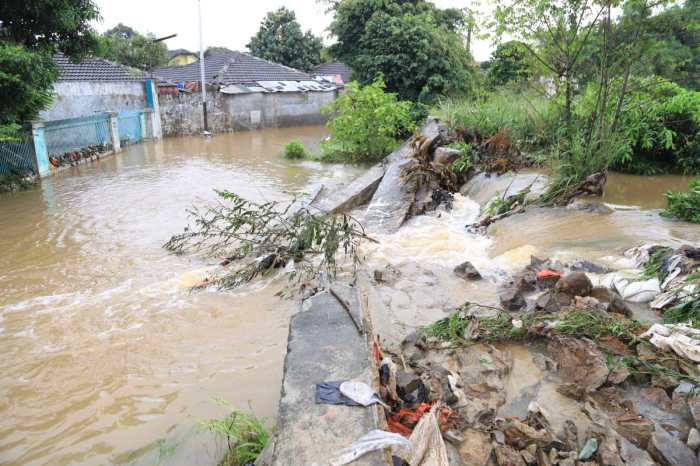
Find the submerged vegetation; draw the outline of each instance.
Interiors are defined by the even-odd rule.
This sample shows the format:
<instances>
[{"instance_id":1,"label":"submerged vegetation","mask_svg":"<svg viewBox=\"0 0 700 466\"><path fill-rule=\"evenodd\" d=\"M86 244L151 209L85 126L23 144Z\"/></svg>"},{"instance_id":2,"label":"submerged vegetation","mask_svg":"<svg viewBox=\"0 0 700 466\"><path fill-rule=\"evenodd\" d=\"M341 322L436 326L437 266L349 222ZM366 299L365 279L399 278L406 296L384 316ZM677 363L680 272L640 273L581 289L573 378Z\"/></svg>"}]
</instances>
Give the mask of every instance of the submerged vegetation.
<instances>
[{"instance_id":1,"label":"submerged vegetation","mask_svg":"<svg viewBox=\"0 0 700 466\"><path fill-rule=\"evenodd\" d=\"M666 197L668 204L668 208L663 214L667 216L676 218L695 223L700 223L700 180L696 180L689 183L689 191L685 192L676 192L670 191L666 193Z\"/></svg>"},{"instance_id":2,"label":"submerged vegetation","mask_svg":"<svg viewBox=\"0 0 700 466\"><path fill-rule=\"evenodd\" d=\"M202 283L200 287L216 286L222 289L234 288L249 282L258 276L293 263L293 274L299 278L311 279L323 271L334 277L338 268L336 257L340 252L352 262L353 269L359 262L358 247L361 240L367 238L361 225L349 215L332 216L313 212L307 207L299 207L294 203L284 206L276 202L268 202L261 204L246 200L232 192L218 191L219 200L217 204L200 209L196 207L189 211L194 224L180 234L173 236L163 247L173 253L200 252L210 256L226 257L221 264L227 266L223 273Z\"/></svg>"},{"instance_id":3,"label":"submerged vegetation","mask_svg":"<svg viewBox=\"0 0 700 466\"><path fill-rule=\"evenodd\" d=\"M308 154L303 144L297 139L291 141L285 145L284 149L283 158L290 160L295 160L307 158Z\"/></svg>"},{"instance_id":4,"label":"submerged vegetation","mask_svg":"<svg viewBox=\"0 0 700 466\"><path fill-rule=\"evenodd\" d=\"M252 464L260 454L268 443L270 435L261 420L250 414L234 409L231 404L223 400L216 400L218 404L230 411L224 419L213 419L200 423L201 427L210 431L226 442L226 451L218 466L243 466Z\"/></svg>"}]
</instances>

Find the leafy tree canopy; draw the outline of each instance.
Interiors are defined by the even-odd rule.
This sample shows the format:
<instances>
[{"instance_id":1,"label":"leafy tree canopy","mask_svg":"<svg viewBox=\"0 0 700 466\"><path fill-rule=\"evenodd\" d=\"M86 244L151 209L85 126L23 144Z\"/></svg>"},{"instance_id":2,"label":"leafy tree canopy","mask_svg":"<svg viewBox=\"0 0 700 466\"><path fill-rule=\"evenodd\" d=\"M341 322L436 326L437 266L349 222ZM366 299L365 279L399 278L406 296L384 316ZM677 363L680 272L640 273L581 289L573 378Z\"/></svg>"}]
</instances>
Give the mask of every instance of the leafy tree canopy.
<instances>
[{"instance_id":1,"label":"leafy tree canopy","mask_svg":"<svg viewBox=\"0 0 700 466\"><path fill-rule=\"evenodd\" d=\"M100 18L98 9L92 0L3 0L0 5L0 40L21 45L33 50L42 50L52 53L59 51L76 60L94 50L96 43L96 35L89 22Z\"/></svg>"},{"instance_id":2,"label":"leafy tree canopy","mask_svg":"<svg viewBox=\"0 0 700 466\"><path fill-rule=\"evenodd\" d=\"M321 38L314 36L311 31L303 32L294 12L283 7L273 12L269 12L261 23L260 29L251 39L247 47L253 55L258 57L298 69L309 71L321 62L321 51L323 47Z\"/></svg>"},{"instance_id":3,"label":"leafy tree canopy","mask_svg":"<svg viewBox=\"0 0 700 466\"><path fill-rule=\"evenodd\" d=\"M464 14L457 9L440 10L433 3L419 0L341 0L330 5L335 14L330 30L338 41L330 48L333 55L351 66L360 82L366 84L371 83L381 73L384 77L388 90L397 93L402 99L419 100L428 102L440 95L465 92L471 84L472 61L458 32L466 24Z\"/></svg>"},{"instance_id":4,"label":"leafy tree canopy","mask_svg":"<svg viewBox=\"0 0 700 466\"><path fill-rule=\"evenodd\" d=\"M162 42L154 42L155 36L149 33L144 35L123 24L119 23L117 26L104 32L99 39L98 56L128 66L145 70L164 65L168 62L167 46Z\"/></svg>"},{"instance_id":5,"label":"leafy tree canopy","mask_svg":"<svg viewBox=\"0 0 700 466\"><path fill-rule=\"evenodd\" d=\"M533 69L530 60L529 52L521 42L517 41L510 41L499 44L493 54L488 66L488 81L493 86L499 86L504 85L510 82L516 82L529 79L533 73Z\"/></svg>"}]
</instances>

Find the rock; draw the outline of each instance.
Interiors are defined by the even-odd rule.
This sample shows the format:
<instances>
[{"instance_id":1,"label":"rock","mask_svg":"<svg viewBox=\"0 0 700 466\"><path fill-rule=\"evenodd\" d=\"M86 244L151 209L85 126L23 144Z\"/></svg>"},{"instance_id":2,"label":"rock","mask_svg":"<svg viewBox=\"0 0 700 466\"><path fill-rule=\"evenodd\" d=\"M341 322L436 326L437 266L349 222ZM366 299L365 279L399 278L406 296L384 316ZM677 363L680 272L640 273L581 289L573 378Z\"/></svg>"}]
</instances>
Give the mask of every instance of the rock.
<instances>
[{"instance_id":1,"label":"rock","mask_svg":"<svg viewBox=\"0 0 700 466\"><path fill-rule=\"evenodd\" d=\"M618 385L623 383L631 374L629 369L624 366L620 366L612 369L608 377L607 382L614 385Z\"/></svg>"},{"instance_id":2,"label":"rock","mask_svg":"<svg viewBox=\"0 0 700 466\"><path fill-rule=\"evenodd\" d=\"M554 360L547 356L541 353L534 353L532 356L532 360L537 367L543 371L556 371L558 366Z\"/></svg>"},{"instance_id":3,"label":"rock","mask_svg":"<svg viewBox=\"0 0 700 466\"><path fill-rule=\"evenodd\" d=\"M604 304L595 298L588 296L584 297L578 296L574 296L574 306L576 309L587 310L593 310L601 312L607 312L608 306L607 304Z\"/></svg>"},{"instance_id":4,"label":"rock","mask_svg":"<svg viewBox=\"0 0 700 466\"><path fill-rule=\"evenodd\" d=\"M608 268L594 263L583 259L577 259L568 266L571 271L577 271L597 274L601 274L610 273L612 270Z\"/></svg>"},{"instance_id":5,"label":"rock","mask_svg":"<svg viewBox=\"0 0 700 466\"><path fill-rule=\"evenodd\" d=\"M655 427L654 422L642 416L636 415L624 415L616 418L617 430L622 436L634 444L643 448L647 448L650 439Z\"/></svg>"},{"instance_id":6,"label":"rock","mask_svg":"<svg viewBox=\"0 0 700 466\"><path fill-rule=\"evenodd\" d=\"M593 287L592 283L585 273L581 272L571 272L560 279L555 286L555 290L565 293L571 296L589 296Z\"/></svg>"},{"instance_id":7,"label":"rock","mask_svg":"<svg viewBox=\"0 0 700 466\"><path fill-rule=\"evenodd\" d=\"M605 335L598 338L598 345L607 351L615 355L622 356L629 355L630 351L628 347L621 341L617 338L611 335Z\"/></svg>"},{"instance_id":8,"label":"rock","mask_svg":"<svg viewBox=\"0 0 700 466\"><path fill-rule=\"evenodd\" d=\"M584 199L575 199L567 205L567 209L594 213L601 214L609 214L613 212L613 209L612 209L603 203L599 202L592 201Z\"/></svg>"},{"instance_id":9,"label":"rock","mask_svg":"<svg viewBox=\"0 0 700 466\"><path fill-rule=\"evenodd\" d=\"M700 462L692 450L685 444L671 435L664 429L657 424L655 431L652 433L648 448L648 450L652 458L664 466L699 466Z\"/></svg>"},{"instance_id":10,"label":"rock","mask_svg":"<svg viewBox=\"0 0 700 466\"><path fill-rule=\"evenodd\" d=\"M693 450L697 450L700 445L700 433L696 428L692 428L689 433L687 443L688 447L692 449Z\"/></svg>"},{"instance_id":11,"label":"rock","mask_svg":"<svg viewBox=\"0 0 700 466\"><path fill-rule=\"evenodd\" d=\"M499 298L500 302L505 309L509 311L517 311L521 309L526 305L526 301L521 293L517 288L513 287L509 287L499 291Z\"/></svg>"},{"instance_id":12,"label":"rock","mask_svg":"<svg viewBox=\"0 0 700 466\"><path fill-rule=\"evenodd\" d=\"M463 464L467 465L482 466L488 464L493 448L491 442L490 437L487 433L474 429L467 429L463 432L464 440L458 448L459 455Z\"/></svg>"},{"instance_id":13,"label":"rock","mask_svg":"<svg viewBox=\"0 0 700 466\"><path fill-rule=\"evenodd\" d=\"M526 464L519 452L513 448L507 445L497 445L494 449L496 457L496 461L498 465L503 466L526 466Z\"/></svg>"},{"instance_id":14,"label":"rock","mask_svg":"<svg viewBox=\"0 0 700 466\"><path fill-rule=\"evenodd\" d=\"M578 461L585 461L591 458L596 452L598 448L598 442L596 438L591 438L587 440L584 446L581 450L578 455Z\"/></svg>"},{"instance_id":15,"label":"rock","mask_svg":"<svg viewBox=\"0 0 700 466\"><path fill-rule=\"evenodd\" d=\"M658 355L656 351L653 346L645 341L643 341L636 346L637 355L643 360L649 362L654 362L658 360Z\"/></svg>"},{"instance_id":16,"label":"rock","mask_svg":"<svg viewBox=\"0 0 700 466\"><path fill-rule=\"evenodd\" d=\"M558 385L556 390L563 395L570 398L575 400L580 401L585 397L586 389L582 386L575 383L563 383Z\"/></svg>"},{"instance_id":17,"label":"rock","mask_svg":"<svg viewBox=\"0 0 700 466\"><path fill-rule=\"evenodd\" d=\"M541 448L538 448L536 454L537 461L539 466L551 466L552 464L547 453Z\"/></svg>"},{"instance_id":18,"label":"rock","mask_svg":"<svg viewBox=\"0 0 700 466\"><path fill-rule=\"evenodd\" d=\"M432 161L433 165L440 166L448 166L461 157L462 151L458 149L446 147L437 147L434 152L434 156Z\"/></svg>"},{"instance_id":19,"label":"rock","mask_svg":"<svg viewBox=\"0 0 700 466\"><path fill-rule=\"evenodd\" d=\"M652 402L662 409L665 410L671 410L671 400L667 394L663 389L656 387L645 387L640 390L643 397Z\"/></svg>"},{"instance_id":20,"label":"rock","mask_svg":"<svg viewBox=\"0 0 700 466\"><path fill-rule=\"evenodd\" d=\"M457 276L466 280L478 280L482 278L481 274L475 268L469 261L465 261L465 262L455 267L454 272Z\"/></svg>"},{"instance_id":21,"label":"rock","mask_svg":"<svg viewBox=\"0 0 700 466\"><path fill-rule=\"evenodd\" d=\"M692 417L695 422L696 427L700 427L700 396L692 396L687 399L687 403L690 413Z\"/></svg>"},{"instance_id":22,"label":"rock","mask_svg":"<svg viewBox=\"0 0 700 466\"><path fill-rule=\"evenodd\" d=\"M396 392L399 398L405 402L411 405L418 403L423 403L427 401L428 393L426 388L423 382L417 374L401 371L397 373L396 380Z\"/></svg>"},{"instance_id":23,"label":"rock","mask_svg":"<svg viewBox=\"0 0 700 466\"><path fill-rule=\"evenodd\" d=\"M554 314L558 313L562 307L570 304L571 298L567 295L558 293L552 290L548 290L538 297L535 303L535 309L536 311Z\"/></svg>"},{"instance_id":24,"label":"rock","mask_svg":"<svg viewBox=\"0 0 700 466\"><path fill-rule=\"evenodd\" d=\"M513 277L512 284L514 286L522 293L535 290L537 283L537 275L535 271L529 268L517 274Z\"/></svg>"},{"instance_id":25,"label":"rock","mask_svg":"<svg viewBox=\"0 0 700 466\"><path fill-rule=\"evenodd\" d=\"M534 465L538 462L536 458L532 453L527 450L522 450L521 452L520 450L520 455L527 465Z\"/></svg>"},{"instance_id":26,"label":"rock","mask_svg":"<svg viewBox=\"0 0 700 466\"><path fill-rule=\"evenodd\" d=\"M594 342L585 338L579 339L558 335L549 342L548 349L559 365L559 372L564 382L577 384L584 387L586 391L593 391L602 385L606 380L609 372L603 355Z\"/></svg>"},{"instance_id":27,"label":"rock","mask_svg":"<svg viewBox=\"0 0 700 466\"><path fill-rule=\"evenodd\" d=\"M373 277L376 283L385 284L392 284L396 282L400 276L400 271L396 269L391 265L387 265L382 269L375 269L373 272Z\"/></svg>"},{"instance_id":28,"label":"rock","mask_svg":"<svg viewBox=\"0 0 700 466\"><path fill-rule=\"evenodd\" d=\"M562 446L561 441L551 432L545 429L536 429L516 418L509 418L502 422L502 429L505 435L507 444L519 449L522 449L534 443L540 448L544 448L548 449L557 446Z\"/></svg>"},{"instance_id":29,"label":"rock","mask_svg":"<svg viewBox=\"0 0 700 466\"><path fill-rule=\"evenodd\" d=\"M625 464L631 466L653 466L656 464L652 459L647 452L639 448L623 437L619 438L620 448L620 455Z\"/></svg>"},{"instance_id":30,"label":"rock","mask_svg":"<svg viewBox=\"0 0 700 466\"><path fill-rule=\"evenodd\" d=\"M591 296L594 297L600 301L608 304L607 312L609 312L622 314L626 316L631 316L632 312L627 304L617 292L605 287L594 287L591 292Z\"/></svg>"}]
</instances>

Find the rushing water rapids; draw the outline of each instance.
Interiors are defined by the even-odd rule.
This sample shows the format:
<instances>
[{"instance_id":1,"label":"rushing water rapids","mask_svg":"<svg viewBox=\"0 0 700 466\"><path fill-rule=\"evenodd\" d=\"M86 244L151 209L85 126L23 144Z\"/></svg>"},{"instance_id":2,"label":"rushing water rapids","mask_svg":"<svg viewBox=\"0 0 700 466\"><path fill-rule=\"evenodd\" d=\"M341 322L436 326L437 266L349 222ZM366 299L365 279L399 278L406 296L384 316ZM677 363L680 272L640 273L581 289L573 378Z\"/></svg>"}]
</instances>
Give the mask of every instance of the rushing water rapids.
<instances>
[{"instance_id":1,"label":"rushing water rapids","mask_svg":"<svg viewBox=\"0 0 700 466\"><path fill-rule=\"evenodd\" d=\"M274 296L282 283L259 283L235 293L187 292L209 261L167 254L160 245L187 224L186 207L215 199L212 189L228 189L252 200L286 200L322 184L330 186L349 181L361 168L280 160L283 144L296 137L312 149L325 133L324 128L296 128L220 135L210 139L178 137L131 147L118 156L71 169L43 182L40 188L0 198L0 248L0 351L0 464L153 464L174 451L165 464L216 464L217 450L191 432L198 420L222 416L225 411L211 401L218 396L245 410L250 406L258 416L275 417L288 322L294 304ZM375 323L382 336L431 322L465 299L493 301L497 277L529 260L530 254L576 254L599 258L639 241L657 239L667 243L700 242L700 227L661 219L655 211L623 208L607 216L557 209L510 217L494 227L492 237L470 235L463 227L477 218L480 206L467 196L457 196L454 210L415 218L399 231L364 249L370 271L391 264L403 273L393 285L380 288L377 304L389 308L391 320ZM663 190L683 188L687 181L681 177L649 178L612 176L604 199L612 204L658 208ZM467 284L452 273L452 268L467 259L486 275L484 282Z\"/></svg>"},{"instance_id":2,"label":"rushing water rapids","mask_svg":"<svg viewBox=\"0 0 700 466\"><path fill-rule=\"evenodd\" d=\"M284 200L321 184L331 185L354 177L360 169L307 162L288 162L279 158L284 144L297 137L313 148L325 134L323 126L220 135L208 140L196 137L176 138L130 147L120 155L75 168L43 181L40 188L0 198L0 285L0 453L0 464L153 464L158 440L179 439L200 420L225 414L211 399L218 396L247 411L248 401L257 415L275 418L291 303L275 297L276 283L239 293L187 292L205 263L198 259L167 254L160 245L187 224L186 209L194 203L214 199L213 189L229 189L253 200ZM199 450L194 462L183 448L175 454L181 458L173 464L213 464L217 461Z\"/></svg>"}]
</instances>

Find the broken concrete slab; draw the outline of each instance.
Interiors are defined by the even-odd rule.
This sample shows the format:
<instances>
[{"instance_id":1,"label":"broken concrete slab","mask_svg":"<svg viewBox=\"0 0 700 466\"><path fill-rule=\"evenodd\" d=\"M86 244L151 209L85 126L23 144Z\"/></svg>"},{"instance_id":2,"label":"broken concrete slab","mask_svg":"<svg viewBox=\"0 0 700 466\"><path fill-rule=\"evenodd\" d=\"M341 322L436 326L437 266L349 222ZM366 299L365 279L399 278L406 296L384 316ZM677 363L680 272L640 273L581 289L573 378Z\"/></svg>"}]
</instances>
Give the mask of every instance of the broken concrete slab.
<instances>
[{"instance_id":1,"label":"broken concrete slab","mask_svg":"<svg viewBox=\"0 0 700 466\"><path fill-rule=\"evenodd\" d=\"M371 384L373 375L369 366L369 349L365 336L359 334L352 320L339 301L328 292L321 292L304 302L302 311L295 315L291 320L277 423L275 449L271 465L300 466L328 464L337 451L347 447L371 430L380 428L376 408L315 404L314 389L316 383L328 380L356 380ZM374 452L364 456L352 464L367 466L383 466L387 464L381 452Z\"/></svg>"},{"instance_id":2,"label":"broken concrete slab","mask_svg":"<svg viewBox=\"0 0 700 466\"><path fill-rule=\"evenodd\" d=\"M546 191L549 181L548 176L536 173L508 173L501 175L489 174L482 172L471 178L460 191L464 195L468 196L477 202L483 209L497 195L508 197L519 193L531 185L530 194L525 198L528 200L534 199Z\"/></svg>"},{"instance_id":3,"label":"broken concrete slab","mask_svg":"<svg viewBox=\"0 0 700 466\"><path fill-rule=\"evenodd\" d=\"M385 172L385 168L384 164L378 164L368 169L365 173L354 180L348 185L338 190L331 192L324 191L310 206L323 212L334 214L346 212L369 202L380 183Z\"/></svg>"},{"instance_id":4,"label":"broken concrete slab","mask_svg":"<svg viewBox=\"0 0 700 466\"><path fill-rule=\"evenodd\" d=\"M418 151L431 147L446 135L447 129L445 125L437 120L430 118L426 124L422 127L417 137L412 138L405 142L385 159L386 167L385 174L371 200L366 212L364 224L369 231L387 234L395 232L405 221L415 198L417 187L415 183L407 183L402 178L402 173L405 168L418 163L414 157ZM415 147L420 141L420 148Z\"/></svg>"}]
</instances>

